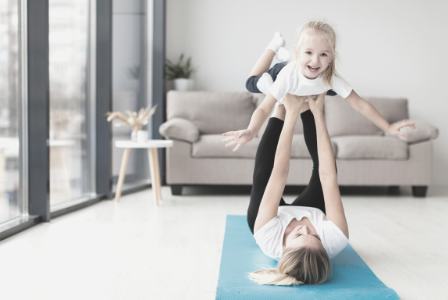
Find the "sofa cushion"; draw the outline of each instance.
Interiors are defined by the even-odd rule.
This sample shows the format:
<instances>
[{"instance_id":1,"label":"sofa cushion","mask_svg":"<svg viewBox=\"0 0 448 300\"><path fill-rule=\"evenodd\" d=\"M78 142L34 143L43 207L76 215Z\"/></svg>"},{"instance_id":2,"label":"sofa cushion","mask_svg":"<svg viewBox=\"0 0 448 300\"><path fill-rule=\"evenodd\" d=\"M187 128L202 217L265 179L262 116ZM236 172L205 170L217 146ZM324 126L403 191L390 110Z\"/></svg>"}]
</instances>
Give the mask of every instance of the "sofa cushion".
<instances>
[{"instance_id":1,"label":"sofa cushion","mask_svg":"<svg viewBox=\"0 0 448 300\"><path fill-rule=\"evenodd\" d=\"M383 131L362 115L354 110L346 100L339 96L335 96L326 98L324 109L325 119L330 137L331 136L360 135L383 135ZM388 98L370 97L365 99L376 108L381 115L390 123L393 123L400 120L408 118L408 114L407 99L401 98Z\"/></svg>"},{"instance_id":2,"label":"sofa cushion","mask_svg":"<svg viewBox=\"0 0 448 300\"><path fill-rule=\"evenodd\" d=\"M241 147L235 152L231 151L235 148L235 144L226 148L224 143L222 141L225 137L221 135L216 134L212 135L200 135L199 140L192 145L192 157L223 157L254 158L257 150L260 139L256 137L250 142L246 144Z\"/></svg>"},{"instance_id":3,"label":"sofa cushion","mask_svg":"<svg viewBox=\"0 0 448 300\"><path fill-rule=\"evenodd\" d=\"M303 125L301 121L301 119L299 119L296 123L295 129L294 130L294 134L303 134ZM257 108L262 102L266 96L267 95L261 94L254 94L255 98L256 106ZM260 129L257 136L261 137L263 134L267 126L269 117L264 123Z\"/></svg>"},{"instance_id":4,"label":"sofa cushion","mask_svg":"<svg viewBox=\"0 0 448 300\"><path fill-rule=\"evenodd\" d=\"M379 159L402 160L408 159L408 144L392 137L374 136L342 136L340 137L335 137L331 139L337 146L337 153L336 157L339 159Z\"/></svg>"},{"instance_id":5,"label":"sofa cushion","mask_svg":"<svg viewBox=\"0 0 448 300\"><path fill-rule=\"evenodd\" d=\"M305 142L303 134L294 134L292 143L291 152L291 158L311 158ZM335 143L331 142L333 150L333 153L336 155L337 148Z\"/></svg>"},{"instance_id":6,"label":"sofa cushion","mask_svg":"<svg viewBox=\"0 0 448 300\"><path fill-rule=\"evenodd\" d=\"M249 125L250 119L255 109L252 93L244 92L237 92L233 93L225 92L206 92L192 91L188 92L170 91L167 95L167 119L178 118L186 119L192 122L199 130L201 134L220 134L229 131L244 129Z\"/></svg>"},{"instance_id":7,"label":"sofa cushion","mask_svg":"<svg viewBox=\"0 0 448 300\"><path fill-rule=\"evenodd\" d=\"M404 127L400 129L401 132L407 134L407 137L396 136L386 133L386 136L396 137L405 142L410 143L415 143L427 140L434 139L438 138L438 128L435 127L425 122L418 120L406 120L410 122L415 122L416 129L409 127ZM400 123L405 120L400 121L395 123Z\"/></svg>"},{"instance_id":8,"label":"sofa cushion","mask_svg":"<svg viewBox=\"0 0 448 300\"><path fill-rule=\"evenodd\" d=\"M247 158L255 158L256 152L261 138L257 137L250 142L242 146L235 152L232 151L235 146L225 147L225 144L221 141L225 138L220 135L201 135L198 141L192 144L192 156L197 158L204 157L217 157ZM311 158L305 143L303 135L299 134L293 136L291 151L291 158ZM336 151L336 145L332 142L333 151Z\"/></svg>"},{"instance_id":9,"label":"sofa cushion","mask_svg":"<svg viewBox=\"0 0 448 300\"><path fill-rule=\"evenodd\" d=\"M197 127L190 121L185 119L179 118L173 118L162 124L159 128L159 133L163 136L167 138L171 138L185 141L190 142L196 142L199 138L199 131Z\"/></svg>"}]
</instances>

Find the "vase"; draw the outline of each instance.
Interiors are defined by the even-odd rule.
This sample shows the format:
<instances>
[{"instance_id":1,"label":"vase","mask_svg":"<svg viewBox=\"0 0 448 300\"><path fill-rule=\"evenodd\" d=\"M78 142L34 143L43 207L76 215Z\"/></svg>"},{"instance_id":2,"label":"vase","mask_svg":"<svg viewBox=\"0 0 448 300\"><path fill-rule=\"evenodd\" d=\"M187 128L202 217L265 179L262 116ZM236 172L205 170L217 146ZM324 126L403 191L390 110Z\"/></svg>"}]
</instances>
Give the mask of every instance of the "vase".
<instances>
[{"instance_id":1,"label":"vase","mask_svg":"<svg viewBox=\"0 0 448 300\"><path fill-rule=\"evenodd\" d=\"M193 81L192 79L178 78L179 79L174 79L174 89L177 91L189 91L193 90Z\"/></svg>"},{"instance_id":2,"label":"vase","mask_svg":"<svg viewBox=\"0 0 448 300\"><path fill-rule=\"evenodd\" d=\"M131 137L131 141L136 142L137 142L137 134L138 130L132 130Z\"/></svg>"}]
</instances>

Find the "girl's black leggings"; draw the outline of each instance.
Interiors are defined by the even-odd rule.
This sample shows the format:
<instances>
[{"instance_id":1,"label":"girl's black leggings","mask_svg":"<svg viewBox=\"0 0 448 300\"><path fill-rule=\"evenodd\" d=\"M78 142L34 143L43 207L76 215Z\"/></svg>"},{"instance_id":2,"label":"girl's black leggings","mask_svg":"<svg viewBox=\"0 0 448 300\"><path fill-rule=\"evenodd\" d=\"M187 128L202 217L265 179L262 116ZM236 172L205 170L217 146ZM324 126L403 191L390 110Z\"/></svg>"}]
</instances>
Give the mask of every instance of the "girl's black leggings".
<instances>
[{"instance_id":1,"label":"girl's black leggings","mask_svg":"<svg viewBox=\"0 0 448 300\"><path fill-rule=\"evenodd\" d=\"M252 76L247 79L246 83L246 87L249 92L254 93L261 93L261 92L257 87L258 80L260 79L261 75L257 76ZM274 81L276 80L278 73L282 70L284 66L286 66L287 62L282 62L274 65L267 73L269 73ZM326 95L333 96L338 94L332 90L328 90Z\"/></svg>"},{"instance_id":2,"label":"girl's black leggings","mask_svg":"<svg viewBox=\"0 0 448 300\"><path fill-rule=\"evenodd\" d=\"M284 122L278 118L272 117L269 121L261 140L256 154L252 188L250 201L247 216L248 224L252 232L254 232L254 225L262 198L272 172L277 146ZM308 185L296 199L290 204L286 204L282 197L279 206L288 205L314 207L319 209L325 213L325 205L322 188L319 175L319 164L317 146L316 128L313 113L309 110L301 113L301 117L303 124L304 138L313 162L313 167L310 180Z\"/></svg>"}]
</instances>

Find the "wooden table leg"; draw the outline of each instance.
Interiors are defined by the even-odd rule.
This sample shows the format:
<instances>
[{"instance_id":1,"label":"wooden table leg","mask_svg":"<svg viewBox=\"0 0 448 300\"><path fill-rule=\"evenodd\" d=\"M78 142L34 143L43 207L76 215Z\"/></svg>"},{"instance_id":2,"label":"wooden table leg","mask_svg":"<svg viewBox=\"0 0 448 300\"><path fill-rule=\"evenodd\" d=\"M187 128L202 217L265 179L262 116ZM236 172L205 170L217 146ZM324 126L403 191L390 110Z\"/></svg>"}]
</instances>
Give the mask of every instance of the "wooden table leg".
<instances>
[{"instance_id":1,"label":"wooden table leg","mask_svg":"<svg viewBox=\"0 0 448 300\"><path fill-rule=\"evenodd\" d=\"M154 150L158 151L156 150L158 149L150 148L149 147L148 152L150 164L150 169L151 181L153 193L154 202L155 206L158 206L158 200L157 183L157 178L155 166L155 157L153 149Z\"/></svg>"},{"instance_id":2,"label":"wooden table leg","mask_svg":"<svg viewBox=\"0 0 448 300\"><path fill-rule=\"evenodd\" d=\"M160 200L162 199L161 190L161 181L159 165L158 153L158 149L156 147L154 150L155 172L157 180L157 186L158 200Z\"/></svg>"},{"instance_id":3,"label":"wooden table leg","mask_svg":"<svg viewBox=\"0 0 448 300\"><path fill-rule=\"evenodd\" d=\"M116 200L118 202L121 195L122 188L125 176L126 169L128 161L130 150L130 148L126 148L124 151L120 171L115 198L115 202Z\"/></svg>"}]
</instances>

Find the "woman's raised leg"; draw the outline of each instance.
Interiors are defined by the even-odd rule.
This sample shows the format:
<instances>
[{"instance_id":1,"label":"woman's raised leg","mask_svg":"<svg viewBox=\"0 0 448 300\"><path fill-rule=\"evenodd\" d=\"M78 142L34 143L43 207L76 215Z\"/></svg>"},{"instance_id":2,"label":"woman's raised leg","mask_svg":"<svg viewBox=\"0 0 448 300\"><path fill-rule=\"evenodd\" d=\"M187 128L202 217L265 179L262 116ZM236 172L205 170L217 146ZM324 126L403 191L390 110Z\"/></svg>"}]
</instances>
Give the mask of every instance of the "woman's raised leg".
<instances>
[{"instance_id":1,"label":"woman's raised leg","mask_svg":"<svg viewBox=\"0 0 448 300\"><path fill-rule=\"evenodd\" d=\"M267 127L262 137L256 154L252 188L250 201L247 214L248 224L253 234L255 221L257 217L260 204L271 174L273 168L277 146L283 126L285 115L285 108L282 106L276 106L272 117L269 119ZM279 205L284 205L286 204L282 198Z\"/></svg>"},{"instance_id":2,"label":"woman's raised leg","mask_svg":"<svg viewBox=\"0 0 448 300\"><path fill-rule=\"evenodd\" d=\"M302 119L305 142L313 162L313 168L310 180L308 185L296 199L295 199L291 205L314 207L326 212L322 187L319 175L319 163L317 145L316 124L312 113L306 102L302 108L301 118Z\"/></svg>"}]
</instances>

